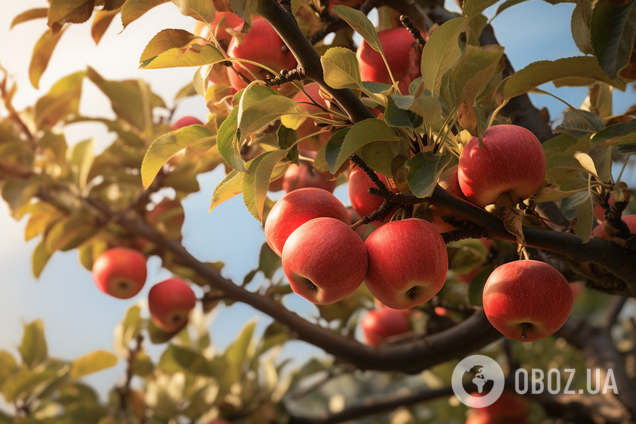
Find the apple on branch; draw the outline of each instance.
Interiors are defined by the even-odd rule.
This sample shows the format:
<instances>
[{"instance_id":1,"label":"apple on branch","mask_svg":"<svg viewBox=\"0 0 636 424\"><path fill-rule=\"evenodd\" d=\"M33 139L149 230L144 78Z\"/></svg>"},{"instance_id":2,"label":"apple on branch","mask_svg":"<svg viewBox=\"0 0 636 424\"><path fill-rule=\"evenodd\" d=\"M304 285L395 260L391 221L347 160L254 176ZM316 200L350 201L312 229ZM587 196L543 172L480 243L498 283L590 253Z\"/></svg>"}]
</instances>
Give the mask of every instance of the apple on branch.
<instances>
[{"instance_id":1,"label":"apple on branch","mask_svg":"<svg viewBox=\"0 0 636 424\"><path fill-rule=\"evenodd\" d=\"M368 259L364 241L344 221L328 217L313 219L304 223L291 234L285 243L282 254L282 263L283 269L293 291L315 304L325 305L334 303L345 298L356 290L362 283L367 273Z\"/></svg>"},{"instance_id":2,"label":"apple on branch","mask_svg":"<svg viewBox=\"0 0 636 424\"><path fill-rule=\"evenodd\" d=\"M314 167L312 163L306 160L300 160L299 165L293 164L289 165L284 175L282 183L282 188L288 193L295 190L303 188L310 188L310 187L322 189L332 193L338 184L331 174L321 172ZM316 156L316 151L299 151L300 155L312 159Z\"/></svg>"},{"instance_id":3,"label":"apple on branch","mask_svg":"<svg viewBox=\"0 0 636 424\"><path fill-rule=\"evenodd\" d=\"M146 257L138 251L133 249L120 247L107 250L99 256L93 265L92 272L92 276L95 283L99 290L114 297L121 299L128 299L138 294L144 286L147 276L147 272Z\"/></svg>"},{"instance_id":4,"label":"apple on branch","mask_svg":"<svg viewBox=\"0 0 636 424\"><path fill-rule=\"evenodd\" d=\"M365 242L369 258L369 268L365 284L375 298L388 307L396 309L408 309L428 301L440 291L445 282L448 268L448 256L444 241L438 230L429 222L419 219L405 219L407 220L389 222L372 233Z\"/></svg>"},{"instance_id":5,"label":"apple on branch","mask_svg":"<svg viewBox=\"0 0 636 424\"><path fill-rule=\"evenodd\" d=\"M182 328L187 324L190 311L196 306L196 297L189 285L179 278L170 278L155 285L151 288L148 297L148 303L152 321L160 328L168 332L175 332Z\"/></svg>"},{"instance_id":6,"label":"apple on branch","mask_svg":"<svg viewBox=\"0 0 636 424\"><path fill-rule=\"evenodd\" d=\"M475 204L482 207L491 204L503 206L514 206L520 200L526 199L537 192L544 180L546 172L546 158L541 144L534 134L525 128L514 125L498 125L489 128L484 132L482 145L479 147L479 140L476 136L470 140L462 151L459 162L458 177L461 190L468 199Z\"/></svg>"},{"instance_id":7,"label":"apple on branch","mask_svg":"<svg viewBox=\"0 0 636 424\"><path fill-rule=\"evenodd\" d=\"M501 265L492 272L485 284L483 292L483 307L487 318L496 329L505 336L516 341L535 341L553 334L564 325L570 314L573 303L573 295L570 285L564 276L552 266L543 262L532 260L519 260Z\"/></svg>"},{"instance_id":8,"label":"apple on branch","mask_svg":"<svg viewBox=\"0 0 636 424\"><path fill-rule=\"evenodd\" d=\"M349 225L350 221L348 213L344 205L332 194L324 190L316 188L303 188L290 192L278 201L270 211L264 226L266 241L275 253L282 257L283 248L289 236L300 226L310 220L321 217L329 217L337 219Z\"/></svg>"},{"instance_id":9,"label":"apple on branch","mask_svg":"<svg viewBox=\"0 0 636 424\"><path fill-rule=\"evenodd\" d=\"M365 315L360 324L364 337L366 343L375 346L380 346L388 338L411 331L410 323L408 315L401 311L385 307L371 310Z\"/></svg>"},{"instance_id":10,"label":"apple on branch","mask_svg":"<svg viewBox=\"0 0 636 424\"><path fill-rule=\"evenodd\" d=\"M606 230L607 221L602 221L598 226L593 229L592 234L594 237L598 237L604 239L610 240L615 243L621 246L625 246L626 240L619 237L613 237L608 234ZM627 215L622 217L623 222L627 225L632 234L636 234L636 215Z\"/></svg>"}]
</instances>

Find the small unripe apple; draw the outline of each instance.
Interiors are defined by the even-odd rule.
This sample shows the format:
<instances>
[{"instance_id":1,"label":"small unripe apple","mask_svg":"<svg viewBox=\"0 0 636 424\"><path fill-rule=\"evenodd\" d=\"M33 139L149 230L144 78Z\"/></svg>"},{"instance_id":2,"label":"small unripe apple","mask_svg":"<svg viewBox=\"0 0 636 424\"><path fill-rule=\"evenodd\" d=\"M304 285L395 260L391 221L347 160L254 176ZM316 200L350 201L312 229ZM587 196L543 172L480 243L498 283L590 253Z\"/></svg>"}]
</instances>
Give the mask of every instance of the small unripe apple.
<instances>
[{"instance_id":1,"label":"small unripe apple","mask_svg":"<svg viewBox=\"0 0 636 424\"><path fill-rule=\"evenodd\" d=\"M241 39L237 37L233 38L229 45L227 52L231 58L247 59L264 65L275 71L279 71L283 69L289 70L295 68L297 64L296 60L292 53L287 49L283 50L285 45L278 34L270 24L264 19L258 19L253 22L253 25L249 32ZM258 79L264 79L270 74L259 66L245 63L234 62L234 67L242 74L251 81L252 79L248 70L255 74ZM236 90L240 90L248 86L236 73L228 68L228 74L230 83Z\"/></svg>"},{"instance_id":2,"label":"small unripe apple","mask_svg":"<svg viewBox=\"0 0 636 424\"><path fill-rule=\"evenodd\" d=\"M619 237L612 237L607 233L606 228L607 221L602 221L598 226L593 229L592 234L594 237L598 237L604 239L610 240L619 245L624 247L626 240ZM632 233L636 234L636 215L627 215L622 217L622 219L628 227L631 232Z\"/></svg>"},{"instance_id":3,"label":"small unripe apple","mask_svg":"<svg viewBox=\"0 0 636 424\"><path fill-rule=\"evenodd\" d=\"M372 309L365 315L361 321L361 327L365 341L368 345L378 346L384 343L387 338L408 332L410 331L410 322L408 316L401 311L388 308Z\"/></svg>"},{"instance_id":4,"label":"small unripe apple","mask_svg":"<svg viewBox=\"0 0 636 424\"><path fill-rule=\"evenodd\" d=\"M298 189L311 187L325 190L331 193L335 190L337 184L336 180L331 179L326 175L317 170L312 164L304 161L300 161L300 165L291 164L287 169L283 177L282 188L288 193Z\"/></svg>"},{"instance_id":5,"label":"small unripe apple","mask_svg":"<svg viewBox=\"0 0 636 424\"><path fill-rule=\"evenodd\" d=\"M409 95L408 87L410 83L421 75L420 64L420 55L414 47L415 40L406 28L394 28L378 31L378 36L386 58L395 80L399 82L399 87L401 94ZM362 80L391 84L391 78L380 53L374 50L364 39L357 51L357 57L359 61Z\"/></svg>"},{"instance_id":6,"label":"small unripe apple","mask_svg":"<svg viewBox=\"0 0 636 424\"><path fill-rule=\"evenodd\" d=\"M536 193L544 180L546 172L546 158L541 144L534 134L525 128L514 125L496 125L484 131L482 147L478 145L479 141L477 137L472 138L465 147L460 156L458 172L459 183L462 191L469 200L479 206L484 207L489 204L494 204L504 206L513 206L517 201L526 199Z\"/></svg>"},{"instance_id":7,"label":"small unripe apple","mask_svg":"<svg viewBox=\"0 0 636 424\"><path fill-rule=\"evenodd\" d=\"M369 265L366 281L366 285L375 298L390 308L399 309L408 309L428 301L441 289L445 282L448 268L448 258L445 243L439 231L429 222L419 219L408 219L406 220L389 222L372 233L365 242L368 251Z\"/></svg>"},{"instance_id":8,"label":"small unripe apple","mask_svg":"<svg viewBox=\"0 0 636 424\"><path fill-rule=\"evenodd\" d=\"M172 126L172 130L174 131L181 128L188 126L197 124L199 125L203 125L204 123L197 118L192 116L185 116L176 121Z\"/></svg>"},{"instance_id":9,"label":"small unripe apple","mask_svg":"<svg viewBox=\"0 0 636 424\"><path fill-rule=\"evenodd\" d=\"M505 336L516 341L535 341L555 333L567 320L571 312L573 301L573 295L569 283L561 273L548 264L533 260L520 260L501 265L492 272L484 286L483 295L483 307L487 318L496 329Z\"/></svg>"},{"instance_id":10,"label":"small unripe apple","mask_svg":"<svg viewBox=\"0 0 636 424\"><path fill-rule=\"evenodd\" d=\"M148 303L152 321L160 328L168 332L175 332L185 326L188 320L189 314L196 304L196 297L192 289L183 280L176 278L170 278L155 285L151 288L148 297Z\"/></svg>"},{"instance_id":11,"label":"small unripe apple","mask_svg":"<svg viewBox=\"0 0 636 424\"><path fill-rule=\"evenodd\" d=\"M138 251L133 249L121 247L117 247L108 250L101 254L93 264L92 275L94 281L99 290L114 297L121 299L128 299L134 296L140 292L144 285L147 277L146 257Z\"/></svg>"},{"instance_id":12,"label":"small unripe apple","mask_svg":"<svg viewBox=\"0 0 636 424\"><path fill-rule=\"evenodd\" d=\"M367 250L363 241L348 225L340 220L332 218L315 218L298 227L288 238L283 248L282 263L283 269L293 291L313 303L322 305L331 304L343 299L355 291L362 283L367 273Z\"/></svg>"},{"instance_id":13,"label":"small unripe apple","mask_svg":"<svg viewBox=\"0 0 636 424\"><path fill-rule=\"evenodd\" d=\"M322 217L329 217L337 219L349 225L350 223L348 213L344 205L332 194L324 190L315 188L304 188L290 192L278 201L270 211L264 226L266 241L275 253L281 256L283 248L289 236L301 225L312 219Z\"/></svg>"},{"instance_id":14,"label":"small unripe apple","mask_svg":"<svg viewBox=\"0 0 636 424\"><path fill-rule=\"evenodd\" d=\"M315 125L314 119L308 117L296 131L299 138L303 138L320 131L320 134L300 142L298 147L302 150L310 150L317 151L326 143L332 134L330 131L322 130ZM311 114L322 113L325 117L323 110L313 104L309 97L301 91L296 94L293 98L301 107ZM319 95L320 87L316 82L305 85L304 89L311 98L323 107L327 107L326 101Z\"/></svg>"}]
</instances>

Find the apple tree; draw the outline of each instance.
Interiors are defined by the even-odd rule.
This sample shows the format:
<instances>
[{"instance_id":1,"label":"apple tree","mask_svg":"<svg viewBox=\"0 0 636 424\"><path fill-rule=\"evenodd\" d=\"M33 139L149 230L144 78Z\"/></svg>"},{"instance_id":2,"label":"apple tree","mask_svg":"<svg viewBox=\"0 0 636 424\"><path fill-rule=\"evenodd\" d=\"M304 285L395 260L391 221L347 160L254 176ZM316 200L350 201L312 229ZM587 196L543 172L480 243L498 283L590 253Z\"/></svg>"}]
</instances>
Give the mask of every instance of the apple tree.
<instances>
[{"instance_id":1,"label":"apple tree","mask_svg":"<svg viewBox=\"0 0 636 424\"><path fill-rule=\"evenodd\" d=\"M80 264L92 272L99 290L124 300L135 296L146 282L145 259L155 255L174 277L153 286L149 298L150 318L133 302L115 331L115 352L96 351L70 361L49 357L42 321L26 324L18 356L0 349L0 392L12 410L0 411L0 423L200 423L473 422L554 422L624 423L636 421L636 321L618 317L636 291L636 223L630 189L612 169L634 165L636 105L620 113L612 110L612 94L636 80L636 0L577 1L568 26L582 55L532 63L523 69L513 69L483 12L496 0L458 0L459 13L446 10L442 2L427 0L172 0L181 14L192 18L193 30L165 29L149 40L140 57L140 69L191 67L195 73L176 97L203 96L207 106L207 123L186 117L171 125L174 108L143 80L109 80L90 67L62 78L32 106L19 111L12 105L17 86L1 67L0 178L2 196L16 220L27 219L25 240L39 239L31 258L36 278L56 251L77 250ZM210 211L239 194L253 217L263 224L267 241L261 248L257 267L238 282L223 277L223 263L201 262L182 245L183 199L200 190L197 176L223 166L226 175L210 195ZM51 0L46 8L25 10L12 24L46 18L42 36L33 49L28 77L35 88L67 27L89 21L96 44L115 18L126 28L166 0ZM498 404L469 410L453 395L450 376L458 360L478 352L496 359L504 366L506 391ZM249 322L223 352L213 349L208 328L192 314L243 303L274 319L260 337ZM556 122L532 105L528 93L552 95L538 86L587 86L588 96L581 106L570 105ZM514 375L518 370L553 369L574 390L516 395ZM86 121L99 122L117 137L110 147L95 155L91 141L65 140L64 127ZM113 365L119 360L127 362L124 383L114 388L105 402L80 378ZM80 116L83 82L93 83L110 101L116 119ZM275 357L282 347L294 339L325 351L295 370ZM286 307L285 298L299 295L316 305L317 316L300 316ZM351 209L329 193L347 183ZM162 345L163 353L155 359L145 350L148 343ZM593 392L589 380L611 386L617 390ZM167 187L177 193L173 199L155 200ZM505 0L498 13L524 0ZM375 9L378 14L376 25L366 16ZM195 298L191 285L204 295Z\"/></svg>"}]
</instances>

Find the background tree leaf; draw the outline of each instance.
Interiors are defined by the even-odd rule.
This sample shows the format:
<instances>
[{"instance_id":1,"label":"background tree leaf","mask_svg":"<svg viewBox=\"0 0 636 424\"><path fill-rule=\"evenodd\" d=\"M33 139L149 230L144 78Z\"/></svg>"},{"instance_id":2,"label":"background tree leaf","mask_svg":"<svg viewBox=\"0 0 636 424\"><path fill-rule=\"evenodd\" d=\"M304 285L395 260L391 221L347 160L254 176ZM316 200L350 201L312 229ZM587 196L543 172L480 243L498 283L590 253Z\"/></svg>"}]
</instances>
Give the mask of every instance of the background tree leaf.
<instances>
[{"instance_id":1,"label":"background tree leaf","mask_svg":"<svg viewBox=\"0 0 636 424\"><path fill-rule=\"evenodd\" d=\"M630 60L636 35L636 1L630 0L625 2L613 0L599 0L595 5L591 21L591 38L595 56L604 72L611 78L617 78L619 71L626 67Z\"/></svg>"},{"instance_id":2,"label":"background tree leaf","mask_svg":"<svg viewBox=\"0 0 636 424\"><path fill-rule=\"evenodd\" d=\"M53 52L64 31L64 27L60 31L55 34L49 29L43 34L34 47L29 68L29 78L31 83L34 88L39 89L39 82L42 75L46 69Z\"/></svg>"},{"instance_id":3,"label":"background tree leaf","mask_svg":"<svg viewBox=\"0 0 636 424\"><path fill-rule=\"evenodd\" d=\"M115 366L118 360L117 356L110 352L103 350L97 350L82 356L74 360L71 367L70 376L75 379Z\"/></svg>"},{"instance_id":4,"label":"background tree leaf","mask_svg":"<svg viewBox=\"0 0 636 424\"><path fill-rule=\"evenodd\" d=\"M44 333L44 325L42 320L38 319L25 325L22 340L19 349L23 364L30 369L33 369L46 360L48 356L48 348Z\"/></svg>"}]
</instances>

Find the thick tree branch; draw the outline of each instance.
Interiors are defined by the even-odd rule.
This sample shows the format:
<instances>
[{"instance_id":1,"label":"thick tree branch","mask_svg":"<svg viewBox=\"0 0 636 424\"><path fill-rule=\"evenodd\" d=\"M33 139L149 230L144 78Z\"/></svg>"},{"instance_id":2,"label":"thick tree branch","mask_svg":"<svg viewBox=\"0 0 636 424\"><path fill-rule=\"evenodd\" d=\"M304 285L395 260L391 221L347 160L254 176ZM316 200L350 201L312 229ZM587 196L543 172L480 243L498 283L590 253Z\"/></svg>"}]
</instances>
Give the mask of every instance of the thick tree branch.
<instances>
[{"instance_id":1,"label":"thick tree branch","mask_svg":"<svg viewBox=\"0 0 636 424\"><path fill-rule=\"evenodd\" d=\"M366 346L357 341L342 336L308 321L268 297L248 291L221 276L218 271L193 257L181 244L164 238L143 221L119 216L98 199L86 199L93 207L101 212L107 220L114 220L129 233L146 238L165 250L170 251L180 263L192 269L209 282L212 287L223 291L228 297L249 305L287 326L290 332L299 339L308 342L341 359L352 364L361 369L415 373L455 358L460 358L487 345L502 336L492 327L482 312L476 312L469 318L449 330L409 343L376 347Z\"/></svg>"}]
</instances>

